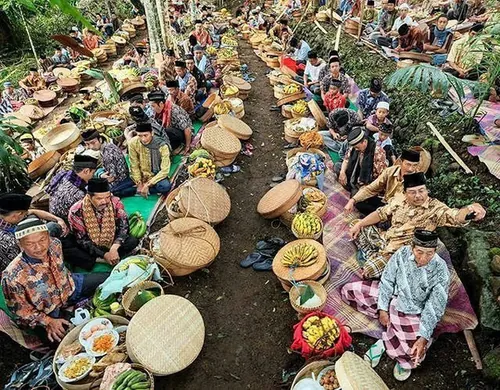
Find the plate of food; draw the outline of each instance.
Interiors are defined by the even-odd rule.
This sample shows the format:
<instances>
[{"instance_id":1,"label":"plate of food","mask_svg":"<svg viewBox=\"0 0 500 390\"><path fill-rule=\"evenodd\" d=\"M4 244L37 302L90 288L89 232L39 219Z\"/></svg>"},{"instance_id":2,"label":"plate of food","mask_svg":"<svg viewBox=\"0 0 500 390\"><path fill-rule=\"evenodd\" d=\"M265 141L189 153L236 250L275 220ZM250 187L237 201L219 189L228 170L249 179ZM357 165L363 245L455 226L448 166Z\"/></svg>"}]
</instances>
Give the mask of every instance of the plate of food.
<instances>
[{"instance_id":1,"label":"plate of food","mask_svg":"<svg viewBox=\"0 0 500 390\"><path fill-rule=\"evenodd\" d=\"M58 376L61 381L67 383L76 382L86 377L92 369L92 367L95 362L95 357L90 355L86 353L81 353L68 359L61 367L58 372Z\"/></svg>"},{"instance_id":2,"label":"plate of food","mask_svg":"<svg viewBox=\"0 0 500 390\"><path fill-rule=\"evenodd\" d=\"M113 324L109 319L103 318L96 318L85 325L80 332L79 336L79 340L81 344L85 347L87 347L87 345L92 336L98 332L105 330L113 329Z\"/></svg>"},{"instance_id":3,"label":"plate of food","mask_svg":"<svg viewBox=\"0 0 500 390\"><path fill-rule=\"evenodd\" d=\"M336 390L340 388L340 385L335 372L335 365L331 365L326 367L318 374L318 383L326 390Z\"/></svg>"},{"instance_id":4,"label":"plate of food","mask_svg":"<svg viewBox=\"0 0 500 390\"><path fill-rule=\"evenodd\" d=\"M95 333L89 340L86 347L86 352L91 355L97 357L104 356L118 344L119 340L119 334L115 330L111 329L107 329Z\"/></svg>"}]
</instances>

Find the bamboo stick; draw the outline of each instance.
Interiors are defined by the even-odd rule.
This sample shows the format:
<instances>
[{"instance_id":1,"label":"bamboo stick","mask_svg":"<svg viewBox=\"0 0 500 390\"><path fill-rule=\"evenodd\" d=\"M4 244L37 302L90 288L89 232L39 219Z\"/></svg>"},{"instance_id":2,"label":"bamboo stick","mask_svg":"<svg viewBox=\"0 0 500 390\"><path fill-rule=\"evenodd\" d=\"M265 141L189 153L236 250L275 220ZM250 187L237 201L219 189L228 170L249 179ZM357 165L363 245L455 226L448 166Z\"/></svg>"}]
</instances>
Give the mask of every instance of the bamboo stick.
<instances>
[{"instance_id":1,"label":"bamboo stick","mask_svg":"<svg viewBox=\"0 0 500 390\"><path fill-rule=\"evenodd\" d=\"M481 358L476 345L474 337L471 330L467 329L466 328L463 332L468 346L474 361L476 365L476 369L481 370L483 369Z\"/></svg>"},{"instance_id":2,"label":"bamboo stick","mask_svg":"<svg viewBox=\"0 0 500 390\"><path fill-rule=\"evenodd\" d=\"M327 34L327 32L316 19L314 22L316 24L317 28L321 30L324 34Z\"/></svg>"},{"instance_id":3,"label":"bamboo stick","mask_svg":"<svg viewBox=\"0 0 500 390\"><path fill-rule=\"evenodd\" d=\"M435 135L441 143L452 156L459 165L464 169L466 173L470 174L474 173L472 171L451 147L441 134L431 122L427 122L427 125Z\"/></svg>"},{"instance_id":4,"label":"bamboo stick","mask_svg":"<svg viewBox=\"0 0 500 390\"><path fill-rule=\"evenodd\" d=\"M363 21L365 9L365 0L361 0L361 7L360 14L359 18L360 18L359 22L357 40L359 41L361 37L362 27L363 29Z\"/></svg>"},{"instance_id":5,"label":"bamboo stick","mask_svg":"<svg viewBox=\"0 0 500 390\"><path fill-rule=\"evenodd\" d=\"M336 37L334 49L338 52L340 40L341 34L341 30L342 26L340 23L337 28L337 32Z\"/></svg>"}]
</instances>

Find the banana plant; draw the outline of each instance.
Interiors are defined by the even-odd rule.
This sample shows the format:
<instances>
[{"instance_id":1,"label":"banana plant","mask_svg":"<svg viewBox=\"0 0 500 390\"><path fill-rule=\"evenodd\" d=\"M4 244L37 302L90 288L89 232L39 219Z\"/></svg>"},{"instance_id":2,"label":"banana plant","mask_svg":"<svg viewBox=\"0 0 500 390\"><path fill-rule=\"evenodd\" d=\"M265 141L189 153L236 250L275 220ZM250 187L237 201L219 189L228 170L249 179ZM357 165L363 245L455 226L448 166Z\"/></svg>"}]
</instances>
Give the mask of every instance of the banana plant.
<instances>
[{"instance_id":1,"label":"banana plant","mask_svg":"<svg viewBox=\"0 0 500 390\"><path fill-rule=\"evenodd\" d=\"M109 72L98 69L89 69L82 72L96 79L101 80L105 80L108 86L111 95L111 99L114 103L118 103L120 101L120 97L118 91L118 86L116 81L109 73Z\"/></svg>"},{"instance_id":2,"label":"banana plant","mask_svg":"<svg viewBox=\"0 0 500 390\"><path fill-rule=\"evenodd\" d=\"M28 176L27 165L20 157L23 151L22 147L19 144L12 136L15 133L20 133L29 132L28 128L15 125L11 123L5 118L0 118L0 193L11 192L24 192L29 188L32 183Z\"/></svg>"}]
</instances>

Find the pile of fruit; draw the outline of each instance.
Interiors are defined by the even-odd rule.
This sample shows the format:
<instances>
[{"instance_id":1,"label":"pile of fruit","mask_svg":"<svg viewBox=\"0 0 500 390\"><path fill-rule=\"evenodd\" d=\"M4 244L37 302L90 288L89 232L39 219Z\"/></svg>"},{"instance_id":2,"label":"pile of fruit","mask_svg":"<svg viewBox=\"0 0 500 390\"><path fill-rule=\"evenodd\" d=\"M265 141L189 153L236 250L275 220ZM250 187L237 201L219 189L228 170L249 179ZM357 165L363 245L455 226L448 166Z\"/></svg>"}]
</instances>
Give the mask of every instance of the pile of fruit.
<instances>
[{"instance_id":1,"label":"pile of fruit","mask_svg":"<svg viewBox=\"0 0 500 390\"><path fill-rule=\"evenodd\" d=\"M327 316L321 318L317 316L311 316L303 323L302 328L303 330L302 335L310 347L315 349L324 350L329 349L335 346L335 343L340 334L340 330L338 325L335 320Z\"/></svg>"},{"instance_id":2,"label":"pile of fruit","mask_svg":"<svg viewBox=\"0 0 500 390\"><path fill-rule=\"evenodd\" d=\"M135 211L129 218L129 228L130 234L131 236L139 239L143 237L146 233L147 229L147 225L139 211Z\"/></svg>"},{"instance_id":3,"label":"pile of fruit","mask_svg":"<svg viewBox=\"0 0 500 390\"><path fill-rule=\"evenodd\" d=\"M295 245L285 252L282 259L282 264L291 268L312 266L317 260L318 254L319 254L317 249L314 245L306 243L300 243Z\"/></svg>"},{"instance_id":4,"label":"pile of fruit","mask_svg":"<svg viewBox=\"0 0 500 390\"><path fill-rule=\"evenodd\" d=\"M105 134L112 139L115 139L120 137L123 136L123 131L119 128L115 127L111 127L107 129L106 128Z\"/></svg>"},{"instance_id":5,"label":"pile of fruit","mask_svg":"<svg viewBox=\"0 0 500 390\"><path fill-rule=\"evenodd\" d=\"M222 101L224 102L218 103L214 106L214 111L215 115L222 115L230 113L232 108L231 104L227 101Z\"/></svg>"},{"instance_id":6,"label":"pile of fruit","mask_svg":"<svg viewBox=\"0 0 500 390\"><path fill-rule=\"evenodd\" d=\"M321 378L319 384L326 390L335 390L339 388L340 384L336 376L335 371L333 368L332 369L326 372Z\"/></svg>"},{"instance_id":7,"label":"pile of fruit","mask_svg":"<svg viewBox=\"0 0 500 390\"><path fill-rule=\"evenodd\" d=\"M301 88L296 84L288 84L290 85L286 85L283 90L285 94L291 95L296 93L301 92Z\"/></svg>"},{"instance_id":8,"label":"pile of fruit","mask_svg":"<svg viewBox=\"0 0 500 390\"><path fill-rule=\"evenodd\" d=\"M301 99L296 102L293 105L291 110L295 113L302 116L306 116L308 113L308 106L306 101L302 99Z\"/></svg>"},{"instance_id":9,"label":"pile of fruit","mask_svg":"<svg viewBox=\"0 0 500 390\"><path fill-rule=\"evenodd\" d=\"M223 93L225 97L234 97L239 93L239 89L237 87L230 85L226 87L223 89Z\"/></svg>"},{"instance_id":10,"label":"pile of fruit","mask_svg":"<svg viewBox=\"0 0 500 390\"><path fill-rule=\"evenodd\" d=\"M311 131L300 135L299 140L301 146L306 149L313 148L320 148L323 144L323 139L321 135L316 131Z\"/></svg>"},{"instance_id":11,"label":"pile of fruit","mask_svg":"<svg viewBox=\"0 0 500 390\"><path fill-rule=\"evenodd\" d=\"M149 263L144 256L132 256L127 259L127 260L123 262L117 267L113 270L113 274L114 273L116 269L117 272L124 272L128 270L131 264L132 265L133 264L144 270L146 270L149 264Z\"/></svg>"},{"instance_id":12,"label":"pile of fruit","mask_svg":"<svg viewBox=\"0 0 500 390\"><path fill-rule=\"evenodd\" d=\"M321 219L317 215L307 212L302 213L297 213L294 218L292 222L292 230L298 238L304 238L313 237L318 234L322 231L322 226Z\"/></svg>"},{"instance_id":13,"label":"pile of fruit","mask_svg":"<svg viewBox=\"0 0 500 390\"><path fill-rule=\"evenodd\" d=\"M226 35L225 35L221 37L221 42L223 45L235 47L238 46L238 42L234 39Z\"/></svg>"},{"instance_id":14,"label":"pile of fruit","mask_svg":"<svg viewBox=\"0 0 500 390\"><path fill-rule=\"evenodd\" d=\"M149 72L142 76L142 81L147 89L150 90L152 90L158 83L158 77L155 73Z\"/></svg>"},{"instance_id":15,"label":"pile of fruit","mask_svg":"<svg viewBox=\"0 0 500 390\"><path fill-rule=\"evenodd\" d=\"M299 209L305 211L309 213L316 214L321 210L327 201L326 196L322 191L316 188L307 188L303 191L303 195L299 201Z\"/></svg>"},{"instance_id":16,"label":"pile of fruit","mask_svg":"<svg viewBox=\"0 0 500 390\"><path fill-rule=\"evenodd\" d=\"M132 311L136 312L144 305L151 300L161 295L161 290L158 288L153 288L149 289L141 289L139 290L131 303L130 308Z\"/></svg>"},{"instance_id":17,"label":"pile of fruit","mask_svg":"<svg viewBox=\"0 0 500 390\"><path fill-rule=\"evenodd\" d=\"M133 81L131 80L136 80L140 77L140 73L139 69L130 67L123 67L119 68L115 68L109 71L109 72L115 79L119 81L128 80Z\"/></svg>"},{"instance_id":18,"label":"pile of fruit","mask_svg":"<svg viewBox=\"0 0 500 390\"><path fill-rule=\"evenodd\" d=\"M199 158L212 159L212 157L208 151L202 148L200 148L195 150L189 155L188 160L190 163L194 162Z\"/></svg>"},{"instance_id":19,"label":"pile of fruit","mask_svg":"<svg viewBox=\"0 0 500 390\"><path fill-rule=\"evenodd\" d=\"M92 299L92 303L94 307L93 315L94 317L110 315L111 313L111 306L116 300L116 294L112 294L105 299L100 299L101 290L102 289L98 288L95 293Z\"/></svg>"},{"instance_id":20,"label":"pile of fruit","mask_svg":"<svg viewBox=\"0 0 500 390\"><path fill-rule=\"evenodd\" d=\"M146 390L151 388L151 384L148 376L144 373L137 370L131 369L120 374L113 383L111 390Z\"/></svg>"},{"instance_id":21,"label":"pile of fruit","mask_svg":"<svg viewBox=\"0 0 500 390\"><path fill-rule=\"evenodd\" d=\"M203 158L197 158L195 162L188 166L188 172L191 177L204 177L214 179L215 177L216 166L211 159Z\"/></svg>"},{"instance_id":22,"label":"pile of fruit","mask_svg":"<svg viewBox=\"0 0 500 390\"><path fill-rule=\"evenodd\" d=\"M217 49L213 46L208 46L206 49L206 51L207 55L211 56L215 56L217 53Z\"/></svg>"},{"instance_id":23,"label":"pile of fruit","mask_svg":"<svg viewBox=\"0 0 500 390\"><path fill-rule=\"evenodd\" d=\"M223 48L219 50L217 54L218 59L226 60L230 60L235 58L237 54L237 53L234 49L230 48Z\"/></svg>"}]
</instances>

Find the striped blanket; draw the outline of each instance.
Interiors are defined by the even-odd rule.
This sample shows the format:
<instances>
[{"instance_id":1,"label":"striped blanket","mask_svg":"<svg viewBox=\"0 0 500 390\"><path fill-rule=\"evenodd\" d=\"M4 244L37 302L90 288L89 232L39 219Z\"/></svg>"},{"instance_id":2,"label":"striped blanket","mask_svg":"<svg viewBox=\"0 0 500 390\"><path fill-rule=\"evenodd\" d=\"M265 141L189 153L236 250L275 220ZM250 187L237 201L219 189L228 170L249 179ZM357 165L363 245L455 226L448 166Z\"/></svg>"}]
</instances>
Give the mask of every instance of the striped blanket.
<instances>
[{"instance_id":1,"label":"striped blanket","mask_svg":"<svg viewBox=\"0 0 500 390\"><path fill-rule=\"evenodd\" d=\"M349 194L334 180L332 172L325 175L325 186L324 190L328 198L328 210L323 218L324 226L323 241L331 267L330 279L325 286L328 293L327 303L324 311L333 315L346 325L350 326L353 332L363 333L372 337L381 338L383 330L377 319L370 318L343 302L340 292L342 286L349 282L362 280L359 272L360 268L356 258L356 247L350 240L348 222L360 216L353 213L347 216L343 214L343 209L349 198ZM438 249L439 255L447 262L450 273L450 285L448 306L444 316L435 331L434 336L444 333L455 333L467 329L474 329L478 322L464 287L452 265L450 255L442 243Z\"/></svg>"}]
</instances>

